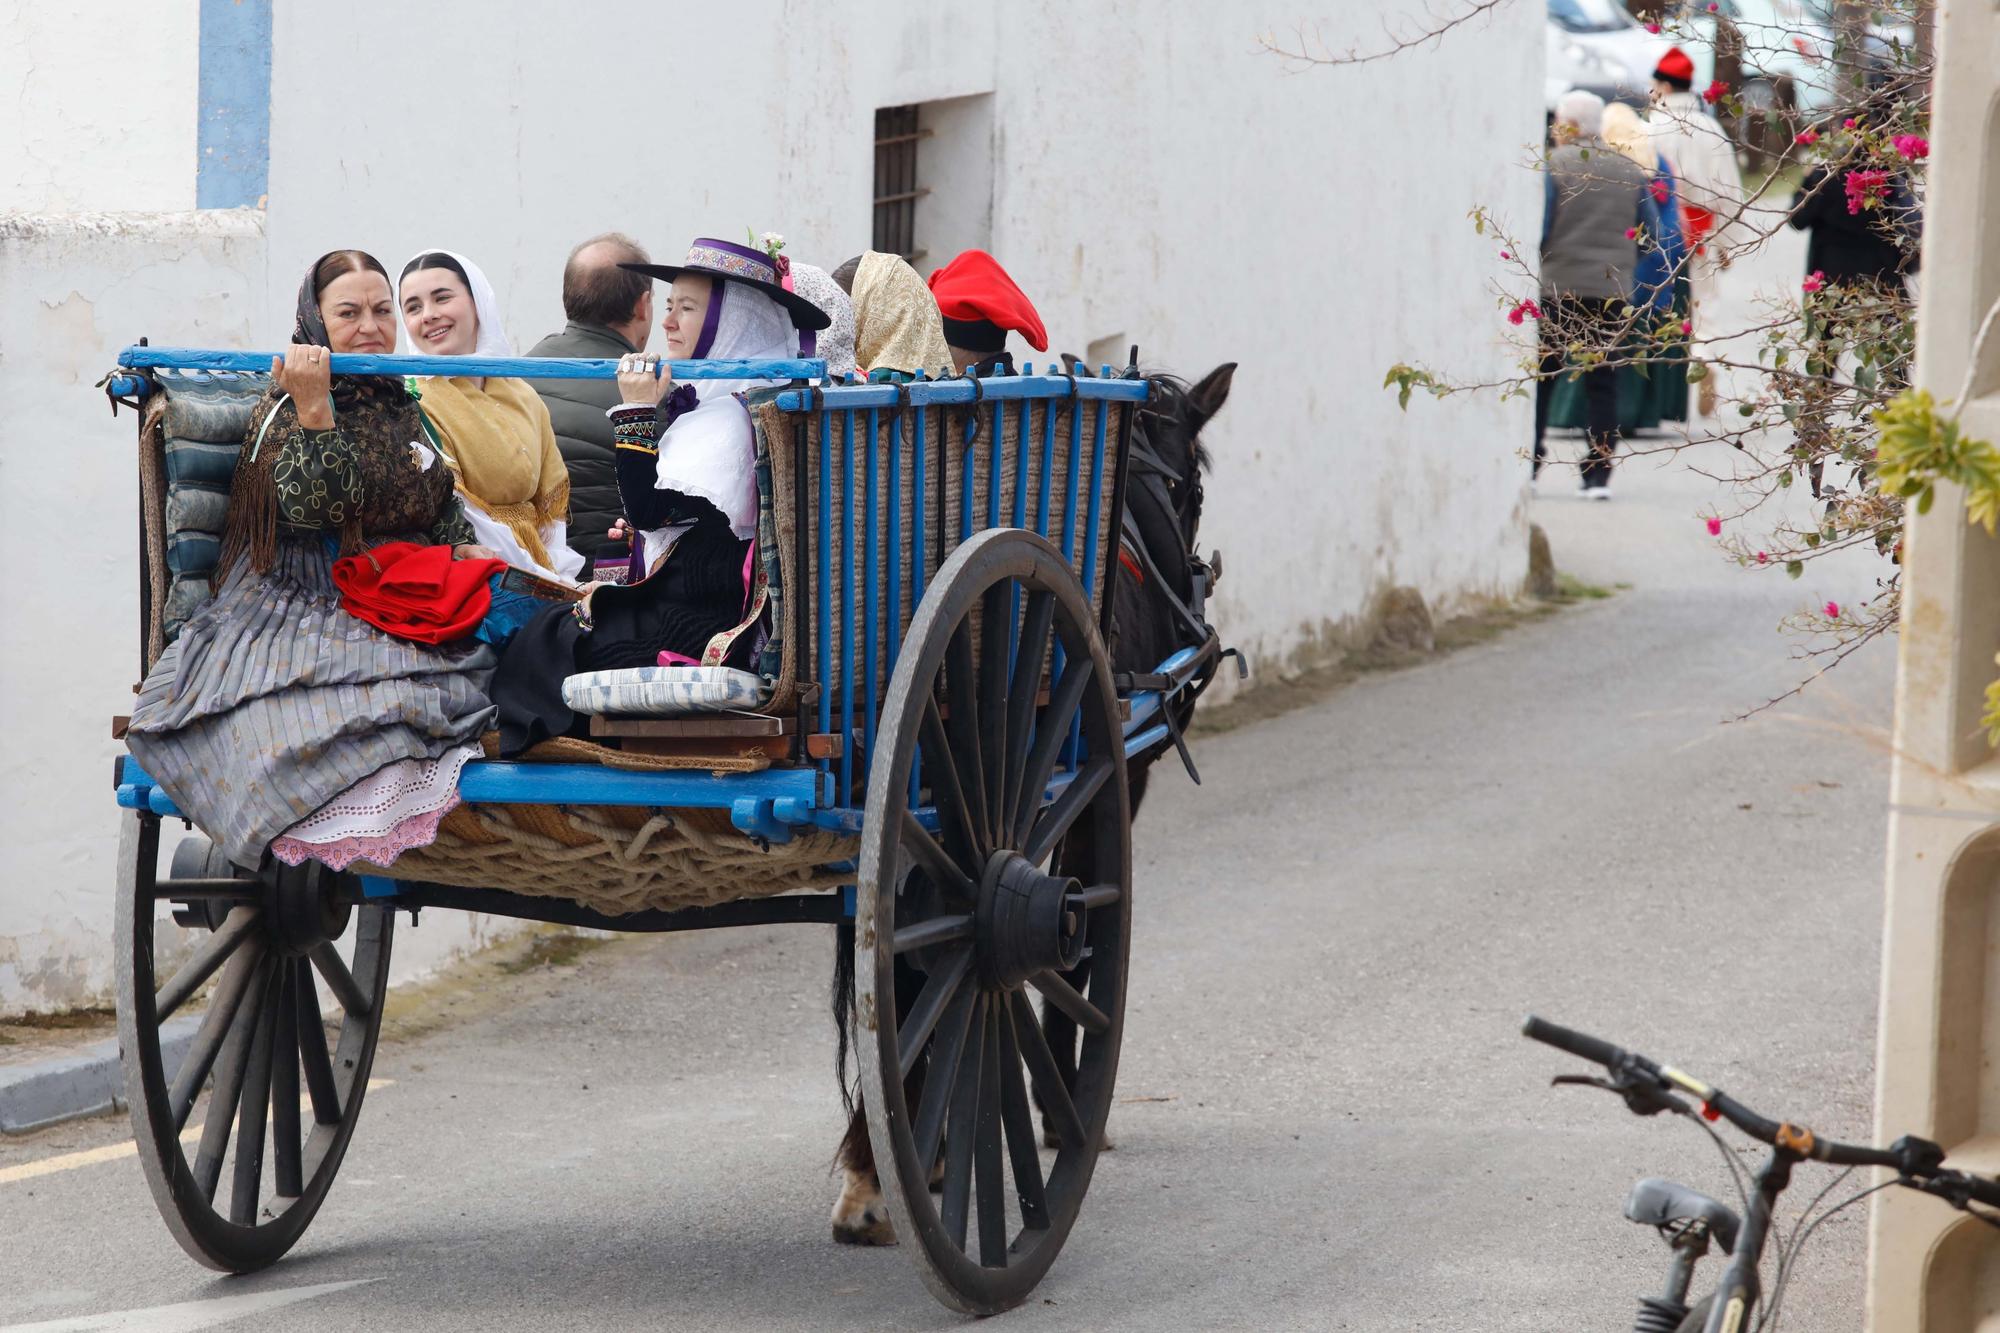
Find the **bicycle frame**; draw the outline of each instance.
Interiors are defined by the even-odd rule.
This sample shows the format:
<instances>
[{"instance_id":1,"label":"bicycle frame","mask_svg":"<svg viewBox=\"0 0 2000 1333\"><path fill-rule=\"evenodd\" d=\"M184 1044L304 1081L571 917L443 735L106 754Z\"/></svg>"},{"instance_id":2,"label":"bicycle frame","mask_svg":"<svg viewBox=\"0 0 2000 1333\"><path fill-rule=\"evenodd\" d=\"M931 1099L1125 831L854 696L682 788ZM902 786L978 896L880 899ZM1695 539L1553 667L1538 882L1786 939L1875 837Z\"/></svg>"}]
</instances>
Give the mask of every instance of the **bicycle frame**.
<instances>
[{"instance_id":1,"label":"bicycle frame","mask_svg":"<svg viewBox=\"0 0 2000 1333\"><path fill-rule=\"evenodd\" d=\"M1734 1252L1718 1286L1704 1333L1745 1333L1761 1295L1759 1268L1778 1198L1790 1184L1793 1166L1803 1159L1792 1150L1775 1147L1755 1178L1755 1186Z\"/></svg>"}]
</instances>

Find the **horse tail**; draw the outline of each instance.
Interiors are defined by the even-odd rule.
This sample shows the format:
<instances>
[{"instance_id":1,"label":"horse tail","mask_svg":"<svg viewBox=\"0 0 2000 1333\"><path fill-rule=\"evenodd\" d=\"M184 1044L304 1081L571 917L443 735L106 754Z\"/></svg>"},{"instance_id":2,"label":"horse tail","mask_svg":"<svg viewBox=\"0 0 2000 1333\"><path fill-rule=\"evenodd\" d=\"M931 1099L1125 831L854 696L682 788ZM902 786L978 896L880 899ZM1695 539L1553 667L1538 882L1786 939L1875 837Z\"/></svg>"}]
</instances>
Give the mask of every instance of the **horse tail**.
<instances>
[{"instance_id":1,"label":"horse tail","mask_svg":"<svg viewBox=\"0 0 2000 1333\"><path fill-rule=\"evenodd\" d=\"M850 1022L855 1000L855 923L850 917L836 924L836 957L830 992L831 1011L837 1031L836 1073L846 1114L853 1115L855 1093L847 1072L851 1040Z\"/></svg>"}]
</instances>

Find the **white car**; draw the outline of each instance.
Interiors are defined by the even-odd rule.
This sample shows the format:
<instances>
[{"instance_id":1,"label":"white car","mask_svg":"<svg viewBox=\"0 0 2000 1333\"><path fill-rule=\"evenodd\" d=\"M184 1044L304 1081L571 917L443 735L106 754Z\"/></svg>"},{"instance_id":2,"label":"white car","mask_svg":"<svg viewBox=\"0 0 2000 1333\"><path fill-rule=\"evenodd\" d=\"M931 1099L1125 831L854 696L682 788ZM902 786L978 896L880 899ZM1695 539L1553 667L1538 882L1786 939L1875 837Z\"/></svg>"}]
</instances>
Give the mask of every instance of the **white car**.
<instances>
[{"instance_id":1,"label":"white car","mask_svg":"<svg viewBox=\"0 0 2000 1333\"><path fill-rule=\"evenodd\" d=\"M1621 0L1548 0L1546 103L1550 110L1564 92L1583 88L1609 101L1622 100L1642 109L1648 103L1652 70L1672 43L1649 32L1629 14Z\"/></svg>"}]
</instances>

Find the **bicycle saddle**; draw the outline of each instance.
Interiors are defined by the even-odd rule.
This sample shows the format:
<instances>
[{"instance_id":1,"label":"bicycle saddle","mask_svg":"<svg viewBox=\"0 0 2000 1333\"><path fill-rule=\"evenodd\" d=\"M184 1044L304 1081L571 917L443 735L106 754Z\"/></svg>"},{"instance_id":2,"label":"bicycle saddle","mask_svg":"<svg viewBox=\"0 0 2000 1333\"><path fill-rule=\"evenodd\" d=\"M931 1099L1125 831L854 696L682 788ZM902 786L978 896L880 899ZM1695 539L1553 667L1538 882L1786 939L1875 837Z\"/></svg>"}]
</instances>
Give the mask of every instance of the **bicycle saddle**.
<instances>
[{"instance_id":1,"label":"bicycle saddle","mask_svg":"<svg viewBox=\"0 0 2000 1333\"><path fill-rule=\"evenodd\" d=\"M1740 1226L1738 1215L1725 1205L1675 1182L1659 1178L1645 1178L1636 1183L1625 1205L1625 1215L1630 1221L1655 1226L1663 1226L1676 1221L1699 1221L1706 1224L1710 1235L1725 1254L1733 1252Z\"/></svg>"}]
</instances>

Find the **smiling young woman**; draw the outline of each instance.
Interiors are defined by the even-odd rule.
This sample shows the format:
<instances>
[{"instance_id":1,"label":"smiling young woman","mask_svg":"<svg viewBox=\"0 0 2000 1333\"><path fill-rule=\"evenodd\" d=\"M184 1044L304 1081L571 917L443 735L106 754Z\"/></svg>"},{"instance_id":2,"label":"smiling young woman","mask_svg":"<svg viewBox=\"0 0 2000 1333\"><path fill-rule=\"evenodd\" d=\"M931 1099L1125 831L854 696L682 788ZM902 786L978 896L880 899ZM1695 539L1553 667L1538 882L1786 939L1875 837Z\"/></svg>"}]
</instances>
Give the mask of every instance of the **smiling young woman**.
<instances>
[{"instance_id":1,"label":"smiling young woman","mask_svg":"<svg viewBox=\"0 0 2000 1333\"><path fill-rule=\"evenodd\" d=\"M474 532L512 566L548 577L572 580L583 570L583 558L567 545L571 485L545 403L526 381L511 378L427 377L420 382L421 412L450 462ZM493 289L477 265L454 251L428 250L412 258L401 272L398 301L414 352L441 356L512 356Z\"/></svg>"},{"instance_id":2,"label":"smiling young woman","mask_svg":"<svg viewBox=\"0 0 2000 1333\"><path fill-rule=\"evenodd\" d=\"M437 646L394 636L348 612L335 578L336 560L394 542L453 547L458 560L483 559L445 464L423 443L417 403L399 378L332 374L332 353L394 353L397 337L391 281L379 261L359 250L340 250L316 260L301 283L291 344L272 364L273 385L254 412L234 473L214 591L148 672L132 718L127 746L238 866L257 866L268 850L288 863L366 855L378 861L429 842L491 712L483 687L496 660L493 648L473 638ZM328 810L357 790L401 793L366 819Z\"/></svg>"}]
</instances>

